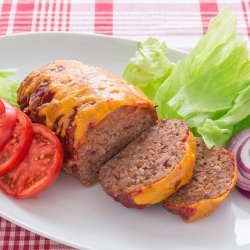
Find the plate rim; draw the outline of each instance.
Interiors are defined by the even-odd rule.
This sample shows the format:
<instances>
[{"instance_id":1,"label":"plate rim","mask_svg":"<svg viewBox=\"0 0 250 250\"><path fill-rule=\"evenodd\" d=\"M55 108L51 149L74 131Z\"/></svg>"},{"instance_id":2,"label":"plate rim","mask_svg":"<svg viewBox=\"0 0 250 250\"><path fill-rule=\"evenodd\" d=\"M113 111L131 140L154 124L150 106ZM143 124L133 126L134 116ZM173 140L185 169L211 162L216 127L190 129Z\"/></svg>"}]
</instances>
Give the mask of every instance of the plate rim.
<instances>
[{"instance_id":1,"label":"plate rim","mask_svg":"<svg viewBox=\"0 0 250 250\"><path fill-rule=\"evenodd\" d=\"M63 32L57 31L40 31L38 32L27 32L17 33L7 34L0 36L0 40L1 40L18 37L35 36L40 35L44 36L55 35L62 35L71 36L71 35L87 37L89 38L93 37L110 40L116 40L131 43L135 43L135 45L138 41L142 41L154 36L148 36L147 38L143 39L135 39L117 36L112 35L98 34L93 34L81 32L71 32L61 31ZM181 50L176 48L168 47L168 51L181 54L183 56L187 56L188 54L188 52ZM167 43L166 41L162 41L162 42L166 42Z\"/></svg>"}]
</instances>

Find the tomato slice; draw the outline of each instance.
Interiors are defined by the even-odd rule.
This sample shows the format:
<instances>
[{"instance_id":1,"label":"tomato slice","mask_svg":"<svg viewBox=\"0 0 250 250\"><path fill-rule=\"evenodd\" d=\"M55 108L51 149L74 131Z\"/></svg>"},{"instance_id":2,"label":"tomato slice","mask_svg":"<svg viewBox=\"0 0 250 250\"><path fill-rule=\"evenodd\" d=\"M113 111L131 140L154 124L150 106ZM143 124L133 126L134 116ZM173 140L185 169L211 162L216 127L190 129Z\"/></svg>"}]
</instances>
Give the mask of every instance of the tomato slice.
<instances>
[{"instance_id":1,"label":"tomato slice","mask_svg":"<svg viewBox=\"0 0 250 250\"><path fill-rule=\"evenodd\" d=\"M14 107L10 104L2 99L1 101L4 103L5 108L5 112L0 113L0 148L1 150L10 139L12 135L13 130L16 122L16 108Z\"/></svg>"},{"instance_id":2,"label":"tomato slice","mask_svg":"<svg viewBox=\"0 0 250 250\"><path fill-rule=\"evenodd\" d=\"M5 113L5 107L3 102L0 98L0 115L4 113ZM0 121L1 123L1 119ZM0 118L1 118L1 117L0 116Z\"/></svg>"},{"instance_id":3,"label":"tomato slice","mask_svg":"<svg viewBox=\"0 0 250 250\"><path fill-rule=\"evenodd\" d=\"M15 198L28 198L33 196L40 192L49 186L57 177L62 165L63 159L63 152L61 143L54 133L51 130L44 126L39 124L33 124L33 138L31 146L29 152L21 163L12 171L8 174L0 178L0 186L3 191L7 194Z\"/></svg>"},{"instance_id":4,"label":"tomato slice","mask_svg":"<svg viewBox=\"0 0 250 250\"><path fill-rule=\"evenodd\" d=\"M12 135L10 139L7 143L0 151L0 176L2 176L6 174L16 167L16 166L20 164L29 151L31 144L33 136L33 132L32 123L30 119L22 112L18 110L16 110L17 114L16 122Z\"/></svg>"}]
</instances>

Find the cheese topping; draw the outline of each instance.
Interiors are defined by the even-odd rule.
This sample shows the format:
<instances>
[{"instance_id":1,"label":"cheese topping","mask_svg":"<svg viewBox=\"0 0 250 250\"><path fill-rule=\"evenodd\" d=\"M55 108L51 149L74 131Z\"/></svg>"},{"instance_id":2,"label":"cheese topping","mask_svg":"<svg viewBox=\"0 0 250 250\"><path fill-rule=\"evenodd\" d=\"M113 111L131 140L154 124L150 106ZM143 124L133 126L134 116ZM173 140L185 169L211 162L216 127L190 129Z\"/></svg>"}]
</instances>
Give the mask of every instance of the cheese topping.
<instances>
[{"instance_id":1,"label":"cheese topping","mask_svg":"<svg viewBox=\"0 0 250 250\"><path fill-rule=\"evenodd\" d=\"M74 143L74 147L85 140L89 124L96 124L111 112L122 106L130 106L147 107L153 104L149 100L139 89L114 75L103 69L89 66L77 61L68 61L57 61L45 66L39 74L33 78L26 90L25 95L33 92L38 85L49 82L49 90L54 93L53 99L48 103L42 105L39 111L39 117L46 117L46 124L51 130L57 124L56 134L65 137L67 126L73 121L72 125L75 126Z\"/></svg>"}]
</instances>

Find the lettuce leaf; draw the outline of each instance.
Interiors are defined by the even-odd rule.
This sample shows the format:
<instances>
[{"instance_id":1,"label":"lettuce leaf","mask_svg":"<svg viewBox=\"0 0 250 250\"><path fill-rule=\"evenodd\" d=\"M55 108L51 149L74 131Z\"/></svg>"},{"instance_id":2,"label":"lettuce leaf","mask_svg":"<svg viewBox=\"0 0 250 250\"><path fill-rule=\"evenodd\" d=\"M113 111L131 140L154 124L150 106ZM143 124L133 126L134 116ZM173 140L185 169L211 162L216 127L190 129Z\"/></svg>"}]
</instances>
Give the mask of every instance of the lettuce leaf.
<instances>
[{"instance_id":1,"label":"lettuce leaf","mask_svg":"<svg viewBox=\"0 0 250 250\"><path fill-rule=\"evenodd\" d=\"M142 90L149 98L154 99L155 94L158 88L169 75L172 69L173 65L168 59L166 55L167 47L165 43L161 43L154 38L150 38L143 42L138 42L138 49L135 54L135 57L130 60L124 71L123 75L124 79L131 82L135 85L142 89Z\"/></svg>"},{"instance_id":2,"label":"lettuce leaf","mask_svg":"<svg viewBox=\"0 0 250 250\"><path fill-rule=\"evenodd\" d=\"M210 148L216 144L224 147L233 134L241 128L246 126L250 127L249 118L250 113L247 108L249 101L246 96L249 95L250 64L248 51L245 43L239 39L236 30L236 20L229 9L219 15L210 23L208 31L202 38L197 45L185 59L181 60L174 66L170 75L159 88L156 94L155 100L158 107L158 114L160 118L178 118L186 121L193 132L197 135L202 136L206 144Z\"/></svg>"},{"instance_id":3,"label":"lettuce leaf","mask_svg":"<svg viewBox=\"0 0 250 250\"><path fill-rule=\"evenodd\" d=\"M198 130L199 134L205 139L206 143L209 148L216 144L219 145L225 145L228 141L231 136L238 132L237 130L241 130L247 127L250 127L250 108L249 110L250 104L250 79L247 81L248 85L246 88L239 92L238 96L236 97L235 102L231 109L223 116L217 120L212 120L210 119L206 120L204 124ZM237 128L234 129L234 125L237 125Z\"/></svg>"},{"instance_id":4,"label":"lettuce leaf","mask_svg":"<svg viewBox=\"0 0 250 250\"><path fill-rule=\"evenodd\" d=\"M241 90L248 86L249 82L244 80L246 77L250 77L250 65L244 56L247 52L244 47L238 46L235 49L225 61L218 67L214 67L210 73L201 75L187 82L179 91L168 103L169 107L181 117L187 121L190 127L197 127L207 119L212 118L216 119L229 110L238 94ZM240 57L243 60L239 60Z\"/></svg>"},{"instance_id":5,"label":"lettuce leaf","mask_svg":"<svg viewBox=\"0 0 250 250\"><path fill-rule=\"evenodd\" d=\"M17 90L19 86L19 81L11 79L10 76L14 74L17 71L14 69L1 69L0 72L0 98L2 98L11 103L17 107L19 107L17 103Z\"/></svg>"}]
</instances>

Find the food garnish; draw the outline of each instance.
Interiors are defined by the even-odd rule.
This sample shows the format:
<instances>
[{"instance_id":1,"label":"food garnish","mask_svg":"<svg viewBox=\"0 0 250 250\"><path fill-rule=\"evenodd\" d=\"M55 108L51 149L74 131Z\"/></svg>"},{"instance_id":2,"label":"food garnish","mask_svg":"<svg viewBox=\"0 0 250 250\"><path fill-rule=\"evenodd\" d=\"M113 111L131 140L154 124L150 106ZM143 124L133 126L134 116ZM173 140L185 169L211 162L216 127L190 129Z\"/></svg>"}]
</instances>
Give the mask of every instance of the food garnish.
<instances>
[{"instance_id":1,"label":"food garnish","mask_svg":"<svg viewBox=\"0 0 250 250\"><path fill-rule=\"evenodd\" d=\"M241 193L245 196L250 199L250 128L249 128L242 131L234 137L228 146L228 149L235 155L238 168L238 180L236 185Z\"/></svg>"},{"instance_id":2,"label":"food garnish","mask_svg":"<svg viewBox=\"0 0 250 250\"><path fill-rule=\"evenodd\" d=\"M10 76L14 74L17 71L14 69L1 69L0 72L0 98L2 98L17 107L19 107L19 105L17 103L17 90L19 86L19 81L15 80L13 80Z\"/></svg>"},{"instance_id":3,"label":"food garnish","mask_svg":"<svg viewBox=\"0 0 250 250\"><path fill-rule=\"evenodd\" d=\"M170 74L166 76L165 80L161 85L153 78L158 79L156 72L152 71L150 86L154 86L157 90L154 102L157 106L157 110L159 117L164 119L175 118L184 120L195 135L203 138L208 149L215 145L225 147L230 139L240 131L245 128L250 126L250 68L249 53L245 42L240 39L236 31L236 19L232 14L230 10L225 10L210 23L207 33L201 39L195 47L186 58L179 60L173 67ZM143 78L144 72L136 69L143 67L143 61L136 60L141 50L140 46L135 58L130 60L130 64L126 68L124 74L125 78L138 86L147 94L143 85ZM126 73L129 66L130 72L135 72L132 76ZM139 86L134 79L141 79L142 81ZM157 65L157 61L152 61L152 66ZM134 60L137 64L133 65Z\"/></svg>"}]
</instances>

